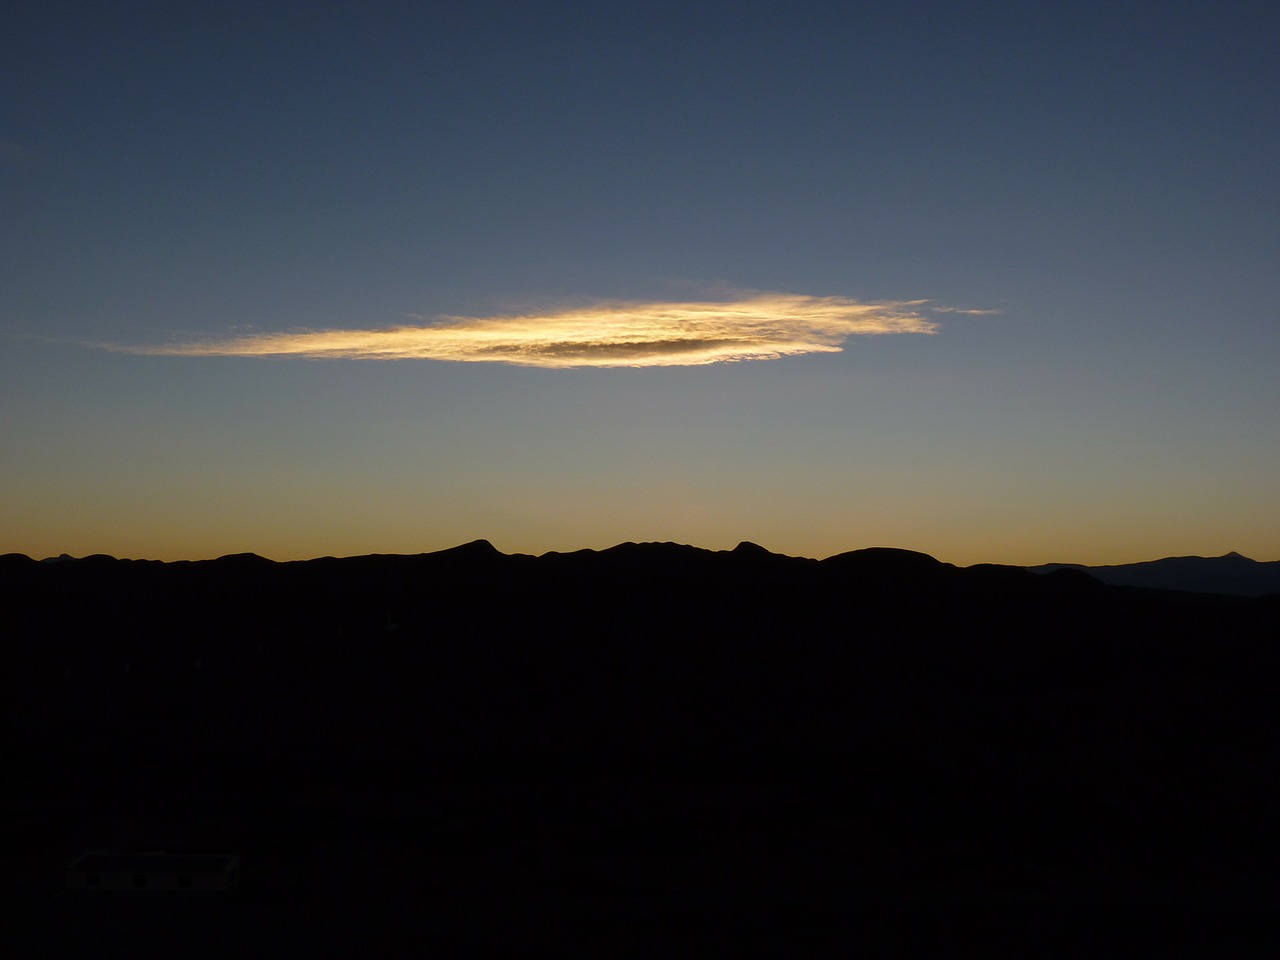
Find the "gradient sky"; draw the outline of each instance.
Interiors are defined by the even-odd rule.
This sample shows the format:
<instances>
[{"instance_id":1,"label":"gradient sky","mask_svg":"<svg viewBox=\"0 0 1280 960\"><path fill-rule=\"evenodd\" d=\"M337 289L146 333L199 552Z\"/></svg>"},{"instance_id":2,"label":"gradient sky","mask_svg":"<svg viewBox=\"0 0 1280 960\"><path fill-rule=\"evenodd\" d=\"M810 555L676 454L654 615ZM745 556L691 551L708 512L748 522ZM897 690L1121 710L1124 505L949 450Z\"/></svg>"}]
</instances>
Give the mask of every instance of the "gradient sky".
<instances>
[{"instance_id":1,"label":"gradient sky","mask_svg":"<svg viewBox=\"0 0 1280 960\"><path fill-rule=\"evenodd\" d=\"M7 2L0 16L0 552L196 559L249 550L275 559L435 550L483 537L505 552L537 553L663 539L723 550L747 538L778 552L819 557L876 544L922 550L952 563L1128 562L1186 553L1280 559L1280 69L1275 56L1280 14L1268 3L310 3L55 3ZM414 343L408 358L377 358L391 332Z\"/></svg>"}]
</instances>

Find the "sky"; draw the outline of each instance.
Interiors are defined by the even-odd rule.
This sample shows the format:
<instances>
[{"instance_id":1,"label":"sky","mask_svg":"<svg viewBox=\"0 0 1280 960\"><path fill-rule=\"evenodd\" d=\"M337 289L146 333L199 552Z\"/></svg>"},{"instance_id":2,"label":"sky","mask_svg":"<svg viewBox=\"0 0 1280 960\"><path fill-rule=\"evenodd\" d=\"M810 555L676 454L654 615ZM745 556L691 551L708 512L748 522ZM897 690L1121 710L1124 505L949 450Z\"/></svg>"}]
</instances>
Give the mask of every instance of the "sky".
<instances>
[{"instance_id":1,"label":"sky","mask_svg":"<svg viewBox=\"0 0 1280 960\"><path fill-rule=\"evenodd\" d=\"M817 558L873 545L920 550L950 563L1115 563L1236 551L1260 560L1280 560L1280 122L1279 12L1259 3L696 3L62 3L14 1L0 12L0 552L194 560L251 551L277 560L438 550L483 537L508 554L607 547L623 541L671 541L724 550L746 539L778 552Z\"/></svg>"}]
</instances>

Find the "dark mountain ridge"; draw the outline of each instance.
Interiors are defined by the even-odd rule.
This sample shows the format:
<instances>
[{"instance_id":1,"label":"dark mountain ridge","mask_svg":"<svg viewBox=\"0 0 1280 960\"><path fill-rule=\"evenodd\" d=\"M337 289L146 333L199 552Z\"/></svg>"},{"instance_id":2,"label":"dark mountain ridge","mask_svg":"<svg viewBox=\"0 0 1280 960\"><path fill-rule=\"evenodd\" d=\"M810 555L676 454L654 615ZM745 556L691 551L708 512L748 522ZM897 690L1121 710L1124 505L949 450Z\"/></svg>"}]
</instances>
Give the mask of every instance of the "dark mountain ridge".
<instances>
[{"instance_id":1,"label":"dark mountain ridge","mask_svg":"<svg viewBox=\"0 0 1280 960\"><path fill-rule=\"evenodd\" d=\"M173 824L211 823L274 890L270 863L320 865L321 850L343 843L357 861L370 841L398 882L441 890L549 889L578 875L585 890L642 876L649 891L775 889L780 896L961 897L1018 898L1028 885L1080 903L1095 895L1200 897L1265 888L1280 848L1266 839L1280 780L1276 760L1279 597L1248 598L1110 586L1075 568L1040 574L995 564L960 568L911 551L871 548L819 560L781 556L749 543L724 552L656 542L536 556L502 554L484 540L436 553L274 562L249 554L177 564L96 557L45 564L17 554L0 557L4 762L28 810L70 810L65 831L87 839L105 823L144 822L145 850ZM507 848L537 852L536 867L492 866ZM379 882L357 871L334 881L352 898ZM857 843L836 836L856 824Z\"/></svg>"},{"instance_id":2,"label":"dark mountain ridge","mask_svg":"<svg viewBox=\"0 0 1280 960\"><path fill-rule=\"evenodd\" d=\"M1117 565L1089 566L1074 564L1052 563L1025 568L1035 573L1047 573L1067 569L1080 570L1110 585L1258 597L1280 593L1280 561L1259 562L1231 551L1223 556L1210 558L1195 556L1170 557L1152 561Z\"/></svg>"},{"instance_id":3,"label":"dark mountain ridge","mask_svg":"<svg viewBox=\"0 0 1280 960\"><path fill-rule=\"evenodd\" d=\"M210 746L235 729L288 737L275 707L290 702L289 723L304 714L326 751L376 754L380 744L412 744L442 762L463 762L476 748L518 754L527 749L563 760L610 754L615 738L629 754L676 764L689 759L687 743L717 744L715 763L752 755L844 757L858 738L839 731L849 718L811 728L812 716L860 714L890 695L927 713L943 702L966 710L985 698L1059 696L1070 688L1184 673L1195 683L1251 660L1270 669L1278 599L1206 596L1113 588L1071 568L1043 575L991 564L959 569L920 553L879 548L849 552L820 561L772 554L751 544L720 552L673 544L635 544L537 557L501 554L484 540L436 553L275 563L250 554L177 564L93 557L44 565L13 554L0 559L10 705L37 743L77 753L85 741L74 724L88 722L93 736L110 740L115 716L147 727L138 737ZM147 724L148 709L173 700L161 713L182 723ZM103 718L105 704L122 696L129 706ZM1252 688L1267 672L1235 678ZM1172 700L1157 709L1176 719Z\"/></svg>"}]
</instances>

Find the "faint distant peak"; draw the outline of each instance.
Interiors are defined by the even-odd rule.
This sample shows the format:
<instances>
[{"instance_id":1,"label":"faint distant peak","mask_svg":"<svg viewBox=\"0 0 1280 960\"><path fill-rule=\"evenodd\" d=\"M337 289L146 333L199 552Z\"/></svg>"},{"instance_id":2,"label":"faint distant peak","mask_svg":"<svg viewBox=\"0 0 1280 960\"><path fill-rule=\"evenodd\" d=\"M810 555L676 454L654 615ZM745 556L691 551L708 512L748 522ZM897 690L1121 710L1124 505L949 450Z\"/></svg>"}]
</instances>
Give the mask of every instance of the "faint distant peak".
<instances>
[{"instance_id":1,"label":"faint distant peak","mask_svg":"<svg viewBox=\"0 0 1280 960\"><path fill-rule=\"evenodd\" d=\"M682 544L671 541L647 541L643 542L627 541L605 549L600 553L607 554L645 554L649 555L675 553L706 552L702 549L688 544Z\"/></svg>"},{"instance_id":2,"label":"faint distant peak","mask_svg":"<svg viewBox=\"0 0 1280 960\"><path fill-rule=\"evenodd\" d=\"M1259 562L1233 551L1217 557L1187 556L1166 557L1158 560L1118 565L1087 566L1059 564L1048 564L1026 568L1036 573L1046 573L1065 568L1082 570L1110 585L1246 596L1261 596L1280 593L1280 562Z\"/></svg>"},{"instance_id":3,"label":"faint distant peak","mask_svg":"<svg viewBox=\"0 0 1280 960\"><path fill-rule=\"evenodd\" d=\"M487 539L477 539L467 543L440 551L436 555L470 559L479 558L499 557L504 555Z\"/></svg>"},{"instance_id":4,"label":"faint distant peak","mask_svg":"<svg viewBox=\"0 0 1280 960\"><path fill-rule=\"evenodd\" d=\"M219 564L244 566L253 565L273 565L274 561L251 552L245 552L220 556L214 562Z\"/></svg>"},{"instance_id":5,"label":"faint distant peak","mask_svg":"<svg viewBox=\"0 0 1280 960\"><path fill-rule=\"evenodd\" d=\"M45 564L51 564L74 560L77 559L68 554L63 553L55 557L44 558L41 562Z\"/></svg>"},{"instance_id":6,"label":"faint distant peak","mask_svg":"<svg viewBox=\"0 0 1280 960\"><path fill-rule=\"evenodd\" d=\"M644 571L652 572L682 570L688 571L713 559L718 554L704 548L668 541L656 541L634 542L629 541L601 550L597 556L611 568L630 570L637 573Z\"/></svg>"},{"instance_id":7,"label":"faint distant peak","mask_svg":"<svg viewBox=\"0 0 1280 960\"><path fill-rule=\"evenodd\" d=\"M905 549L885 547L869 547L843 553L827 558L827 561L868 561L880 563L893 563L901 565L912 565L920 567L950 566L925 553Z\"/></svg>"}]
</instances>

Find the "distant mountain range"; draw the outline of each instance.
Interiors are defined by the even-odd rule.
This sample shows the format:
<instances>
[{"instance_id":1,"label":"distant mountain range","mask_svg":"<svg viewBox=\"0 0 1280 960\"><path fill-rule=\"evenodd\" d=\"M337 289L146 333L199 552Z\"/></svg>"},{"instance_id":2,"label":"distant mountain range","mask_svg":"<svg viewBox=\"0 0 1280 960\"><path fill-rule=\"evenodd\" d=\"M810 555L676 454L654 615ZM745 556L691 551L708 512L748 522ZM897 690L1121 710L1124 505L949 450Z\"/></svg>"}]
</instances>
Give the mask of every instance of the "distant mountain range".
<instances>
[{"instance_id":1,"label":"distant mountain range","mask_svg":"<svg viewBox=\"0 0 1280 960\"><path fill-rule=\"evenodd\" d=\"M1116 565L1091 566L1062 563L1052 563L1024 568L1036 573L1049 573L1062 570L1082 571L1109 585L1256 597L1280 593L1280 562L1259 562L1231 551L1223 556L1209 558L1196 556L1170 557L1153 561Z\"/></svg>"},{"instance_id":2,"label":"distant mountain range","mask_svg":"<svg viewBox=\"0 0 1280 960\"><path fill-rule=\"evenodd\" d=\"M1108 585L1252 597L1280 594L1280 561L1260 562L1233 551L1219 557L1182 556L1127 564L1093 566L1070 563L1050 563L1020 568L1040 575L1065 570L1083 572ZM870 548L837 555L822 563L838 564L851 557L876 558L882 563L893 557L914 557L920 569L950 567L925 554L886 548ZM714 552L693 547L673 544L641 544L627 543L602 551L602 556L638 551L652 555L663 552L710 557ZM719 555L766 557L802 564L812 564L816 561L775 554L753 543L744 542L732 551L720 551ZM482 540L439 552L438 556L486 555L503 556L487 541ZM597 553L592 550L581 550L570 554L548 553L546 559L571 556L581 559ZM65 563L76 558L64 554L41 561L44 565ZM237 558L270 562L251 554L240 554ZM16 562L21 555L9 554L5 558ZM361 558L348 558L345 563L358 563ZM88 559L104 560L109 558L99 555ZM516 554L522 561L533 558ZM972 569L996 566L984 564Z\"/></svg>"}]
</instances>

